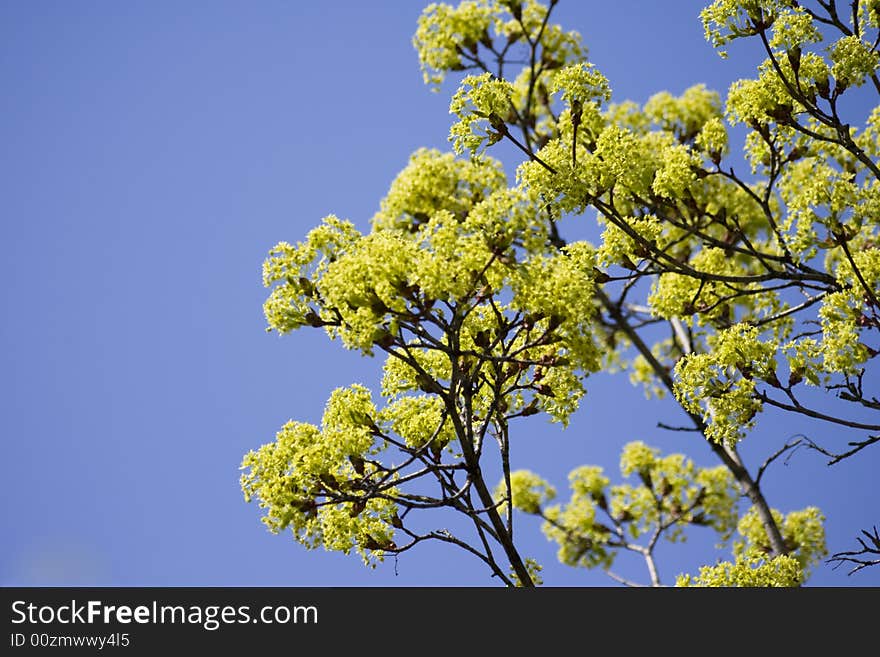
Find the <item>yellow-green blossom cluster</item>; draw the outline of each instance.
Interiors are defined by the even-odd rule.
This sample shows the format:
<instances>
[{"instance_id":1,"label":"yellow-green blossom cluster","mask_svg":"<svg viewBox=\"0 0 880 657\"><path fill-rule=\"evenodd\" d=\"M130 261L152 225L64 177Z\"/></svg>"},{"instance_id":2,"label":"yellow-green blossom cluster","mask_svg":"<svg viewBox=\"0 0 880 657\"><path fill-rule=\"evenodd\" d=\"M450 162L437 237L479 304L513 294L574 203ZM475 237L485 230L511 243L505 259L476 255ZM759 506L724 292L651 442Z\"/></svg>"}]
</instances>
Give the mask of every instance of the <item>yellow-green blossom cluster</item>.
<instances>
[{"instance_id":1,"label":"yellow-green blossom cluster","mask_svg":"<svg viewBox=\"0 0 880 657\"><path fill-rule=\"evenodd\" d=\"M711 5L702 10L700 16L703 23L706 38L717 48L738 38L756 35L759 30L768 28L785 12L790 12L797 4L792 0L714 0ZM720 54L726 57L726 52L719 49Z\"/></svg>"},{"instance_id":2,"label":"yellow-green blossom cluster","mask_svg":"<svg viewBox=\"0 0 880 657\"><path fill-rule=\"evenodd\" d=\"M610 100L611 92L607 79L596 68L593 64L586 62L579 62L559 69L553 76L549 86L550 93L559 93L562 100L570 106L577 104L584 108L590 102L597 106Z\"/></svg>"},{"instance_id":3,"label":"yellow-green blossom cluster","mask_svg":"<svg viewBox=\"0 0 880 657\"><path fill-rule=\"evenodd\" d=\"M665 91L654 94L646 103L643 110L648 118L662 129L674 133L679 140L683 142L694 138L708 122L721 116L721 102L717 92L709 90L702 83L687 89L679 98Z\"/></svg>"},{"instance_id":4,"label":"yellow-green blossom cluster","mask_svg":"<svg viewBox=\"0 0 880 657\"><path fill-rule=\"evenodd\" d=\"M273 248L263 266L263 282L266 287L274 287L264 306L264 311L270 330L286 333L305 325L322 326L324 320L319 316L320 306L314 302L316 290L309 277L323 275L331 264L356 242L360 235L352 223L330 215L324 219L321 225L309 232L305 240L294 246L282 241Z\"/></svg>"},{"instance_id":5,"label":"yellow-green blossom cluster","mask_svg":"<svg viewBox=\"0 0 880 657\"><path fill-rule=\"evenodd\" d=\"M865 24L875 28L880 28L880 2L877 0L869 0L860 4L859 9L859 18L864 21Z\"/></svg>"},{"instance_id":6,"label":"yellow-green blossom cluster","mask_svg":"<svg viewBox=\"0 0 880 657\"><path fill-rule=\"evenodd\" d=\"M860 330L857 323L861 315L862 301L857 289L827 295L819 311L822 330L822 340L818 347L818 351L822 358L823 368L826 372L849 374L855 373L867 359L869 354L868 349L860 340Z\"/></svg>"},{"instance_id":7,"label":"yellow-green blossom cluster","mask_svg":"<svg viewBox=\"0 0 880 657\"><path fill-rule=\"evenodd\" d=\"M642 240L637 240L630 233L614 223L607 222L601 238L601 245L597 251L596 258L599 263L606 266L620 263L627 260L632 262L640 260L636 252L644 253L643 240L649 243L658 244L664 228L662 223L655 215L649 215L625 219L631 231L637 234Z\"/></svg>"},{"instance_id":8,"label":"yellow-green blossom cluster","mask_svg":"<svg viewBox=\"0 0 880 657\"><path fill-rule=\"evenodd\" d=\"M548 539L557 543L559 547L557 555L560 562L570 566L579 566L589 568L599 567L610 568L617 553L606 545L612 537L612 530L597 517L602 505L607 506L604 489L608 482L598 467L585 466L576 469L570 473L569 480L573 495L564 506L556 505L547 508L544 512L545 522L543 526L543 532Z\"/></svg>"},{"instance_id":9,"label":"yellow-green blossom cluster","mask_svg":"<svg viewBox=\"0 0 880 657\"><path fill-rule=\"evenodd\" d=\"M425 384L420 375L419 370L426 373L435 381L448 381L451 374L451 363L447 356L439 350L423 350L412 350L412 358L417 367L398 358L387 358L384 364L381 386L383 396L387 398L393 398L407 392L418 392Z\"/></svg>"},{"instance_id":10,"label":"yellow-green blossom cluster","mask_svg":"<svg viewBox=\"0 0 880 657\"><path fill-rule=\"evenodd\" d=\"M555 498L556 492L554 488L536 474L526 470L517 470L510 473L510 497L514 508L528 514L539 514L545 504ZM495 499L503 499L507 497L507 485L503 482L496 487L495 494Z\"/></svg>"},{"instance_id":11,"label":"yellow-green blossom cluster","mask_svg":"<svg viewBox=\"0 0 880 657\"><path fill-rule=\"evenodd\" d=\"M679 575L676 586L727 587L792 587L801 585L809 576L811 568L827 554L824 529L824 517L815 506L792 512L784 516L776 510L771 510L776 526L780 529L786 550L785 554L771 556L772 552L765 528L756 509L752 507L737 523L738 538L733 545L734 560L700 568L699 576Z\"/></svg>"},{"instance_id":12,"label":"yellow-green blossom cluster","mask_svg":"<svg viewBox=\"0 0 880 657\"><path fill-rule=\"evenodd\" d=\"M379 413L379 419L395 433L400 436L409 447L418 449L429 445L438 448L445 447L455 439L455 431L451 421L447 417L442 399L435 395L402 395L389 402Z\"/></svg>"},{"instance_id":13,"label":"yellow-green blossom cluster","mask_svg":"<svg viewBox=\"0 0 880 657\"><path fill-rule=\"evenodd\" d=\"M346 553L355 550L370 564L382 559L384 550L393 547L394 528L391 523L396 513L396 505L387 498L360 496L354 482L369 480L377 471L369 461L384 449L385 445L375 439L373 428L377 412L365 387L355 385L348 388L335 390L327 403L320 428L306 423L288 421L277 434L275 441L247 454L242 464L241 486L247 501L256 499L265 513L263 521L273 533L290 529L295 539L310 548L321 546Z\"/></svg>"},{"instance_id":14,"label":"yellow-green blossom cluster","mask_svg":"<svg viewBox=\"0 0 880 657\"><path fill-rule=\"evenodd\" d=\"M475 52L478 42L488 39L489 30L495 21L496 4L483 0L465 0L456 7L443 3L432 3L424 9L418 21L418 27L412 42L418 53L425 83L439 85L445 77L446 71L463 69L464 65L461 54L462 50Z\"/></svg>"},{"instance_id":15,"label":"yellow-green blossom cluster","mask_svg":"<svg viewBox=\"0 0 880 657\"><path fill-rule=\"evenodd\" d=\"M660 455L659 451L637 441L624 446L619 466L623 477L636 479L637 483L612 486L599 466L580 466L569 474L571 498L565 505L546 506L555 496L555 490L544 480L530 471L517 471L511 474L511 488L514 507L526 513L540 515L545 519L543 530L546 536L559 545L558 557L563 564L590 568L611 566L618 551L628 540L656 530L661 525L668 541L684 540L683 528L687 525L710 526L725 540L732 532L737 522L736 505L737 495L732 474L724 467L700 468L681 454ZM506 488L502 481L496 490L496 499L504 500Z\"/></svg>"},{"instance_id":16,"label":"yellow-green blossom cluster","mask_svg":"<svg viewBox=\"0 0 880 657\"><path fill-rule=\"evenodd\" d=\"M613 517L629 518L628 529L630 535L635 538L653 530L661 522L676 521L666 535L668 541L684 540L683 528L687 524L710 526L725 540L736 525L736 492L732 475L722 466L711 468L699 468L682 454L671 454L661 458L659 451L638 441L626 445L621 455L620 467L623 477L637 476L639 485L625 484L611 487L610 504Z\"/></svg>"},{"instance_id":17,"label":"yellow-green blossom cluster","mask_svg":"<svg viewBox=\"0 0 880 657\"><path fill-rule=\"evenodd\" d=\"M780 555L772 558L758 557L739 559L734 562L724 562L711 566L702 566L697 577L685 574L679 576L676 581L676 587L759 587L763 588L776 587L797 587L805 580L798 560L788 555Z\"/></svg>"},{"instance_id":18,"label":"yellow-green blossom cluster","mask_svg":"<svg viewBox=\"0 0 880 657\"><path fill-rule=\"evenodd\" d=\"M738 323L729 329L720 331L709 338L709 350L705 353L690 354L681 359L675 368L675 394L686 410L701 417L707 426L706 437L716 442L732 445L739 441L754 424L754 417L762 409L762 402L755 393L756 379L770 380L776 376L775 344L764 340L757 328Z\"/></svg>"},{"instance_id":19,"label":"yellow-green blossom cluster","mask_svg":"<svg viewBox=\"0 0 880 657\"><path fill-rule=\"evenodd\" d=\"M568 245L554 255L533 258L526 262L513 282L514 306L528 313L554 318L554 323L558 324L568 350L568 355L576 360L584 369L593 370L597 368L598 352L592 337L591 326L595 313L595 302L590 293L594 285L595 252L586 242L580 241Z\"/></svg>"},{"instance_id":20,"label":"yellow-green blossom cluster","mask_svg":"<svg viewBox=\"0 0 880 657\"><path fill-rule=\"evenodd\" d=\"M396 176L372 221L373 231L380 231L397 229L405 234L410 234L437 212L446 211L456 218L466 217L470 211L493 193L506 189L506 180L500 162L488 157L477 160L458 159L451 153L444 153L435 149L420 148L412 154L406 167Z\"/></svg>"},{"instance_id":21,"label":"yellow-green blossom cluster","mask_svg":"<svg viewBox=\"0 0 880 657\"><path fill-rule=\"evenodd\" d=\"M816 43L822 41L822 36L812 16L802 6L791 6L778 13L772 25L772 32L769 42L770 48L792 51L811 43Z\"/></svg>"},{"instance_id":22,"label":"yellow-green blossom cluster","mask_svg":"<svg viewBox=\"0 0 880 657\"><path fill-rule=\"evenodd\" d=\"M729 89L725 113L731 124L744 123L754 128L774 123L785 128L804 113L802 98L815 104L817 95L828 95L830 67L821 55L811 52L802 52L797 59L797 73L795 73L791 58L780 53L776 53L773 60L767 59L759 66L757 79L742 79L734 82ZM791 86L796 77L799 90L799 97L792 96Z\"/></svg>"},{"instance_id":23,"label":"yellow-green blossom cluster","mask_svg":"<svg viewBox=\"0 0 880 657\"><path fill-rule=\"evenodd\" d=\"M682 145L672 145L663 149L660 154L661 165L656 172L652 185L652 191L659 196L669 198L677 198L684 194L689 188L691 183L697 178L694 168L699 166L701 158L687 147Z\"/></svg>"},{"instance_id":24,"label":"yellow-green blossom cluster","mask_svg":"<svg viewBox=\"0 0 880 657\"><path fill-rule=\"evenodd\" d=\"M537 0L465 0L454 6L444 3L432 3L422 11L413 40L413 45L417 51L425 83L437 90L448 72L464 70L473 67L480 53L480 46L488 48L497 40L508 47L517 41L540 42L543 72L560 66L562 62L578 61L586 57L586 51L581 42L580 34L575 31L565 31L558 25L547 21L548 7Z\"/></svg>"},{"instance_id":25,"label":"yellow-green blossom cluster","mask_svg":"<svg viewBox=\"0 0 880 657\"><path fill-rule=\"evenodd\" d=\"M484 73L480 75L467 76L462 82L452 99L449 112L459 119L451 128L449 138L456 153L461 154L467 151L474 155L486 141L490 145L502 139L505 123L514 109L512 103L513 88L510 82L495 77L490 73Z\"/></svg>"},{"instance_id":26,"label":"yellow-green blossom cluster","mask_svg":"<svg viewBox=\"0 0 880 657\"><path fill-rule=\"evenodd\" d=\"M705 122L697 135L695 142L696 145L701 151L708 153L716 164L729 152L727 131L722 121L719 117L713 117Z\"/></svg>"},{"instance_id":27,"label":"yellow-green blossom cluster","mask_svg":"<svg viewBox=\"0 0 880 657\"><path fill-rule=\"evenodd\" d=\"M830 58L833 63L831 72L838 84L845 87L850 86L856 87L861 86L870 75L875 74L880 63L880 53L873 47L855 35L849 35L843 37L833 44L830 50Z\"/></svg>"},{"instance_id":28,"label":"yellow-green blossom cluster","mask_svg":"<svg viewBox=\"0 0 880 657\"><path fill-rule=\"evenodd\" d=\"M498 4L511 16L507 20L504 13L500 15L497 32L509 39L523 38L536 43L540 34L541 58L546 68L552 69L558 63L580 61L586 57L587 52L581 41L581 35L575 30L565 31L557 24L548 21L548 6L538 0L499 0Z\"/></svg>"},{"instance_id":29,"label":"yellow-green blossom cluster","mask_svg":"<svg viewBox=\"0 0 880 657\"><path fill-rule=\"evenodd\" d=\"M699 84L688 89L679 98L667 93L656 94L641 110L632 104L615 105L600 115L597 103L592 101L565 109L558 119L559 136L548 141L537 153L537 159L523 163L518 170L518 182L532 199L543 198L561 213L581 214L592 199L614 192L614 208L625 216L643 208L645 199L658 198L672 204L687 194L702 196L702 187L711 187L715 192L720 184L714 180L696 184L701 165L706 155L717 164L727 149L726 132L721 122L720 102L717 95ZM573 123L578 115L579 127L573 163L572 142L574 135ZM594 70L585 64L570 68L583 76ZM569 69L563 69L556 74L556 82L564 81ZM667 231L672 239L680 238L671 228ZM707 190L707 200L713 197Z\"/></svg>"},{"instance_id":30,"label":"yellow-green blossom cluster","mask_svg":"<svg viewBox=\"0 0 880 657\"><path fill-rule=\"evenodd\" d=\"M797 561L805 580L809 576L811 568L819 562L827 554L824 525L825 517L817 507L808 507L802 510L791 512L784 516L775 509L771 511L776 524L782 535L788 555ZM737 530L741 538L734 542L734 556L738 559L751 559L763 557L771 551L766 532L756 509L752 507L739 521Z\"/></svg>"},{"instance_id":31,"label":"yellow-green blossom cluster","mask_svg":"<svg viewBox=\"0 0 880 657\"><path fill-rule=\"evenodd\" d=\"M856 135L855 140L859 147L871 156L876 158L880 157L880 104L872 110L867 119L865 128L861 133ZM876 182L874 187L876 190Z\"/></svg>"},{"instance_id":32,"label":"yellow-green blossom cluster","mask_svg":"<svg viewBox=\"0 0 880 657\"><path fill-rule=\"evenodd\" d=\"M587 354L589 339L587 327L591 314L585 304L584 285L589 285L593 262L591 253L573 245L568 256L555 255L556 261L547 261L547 225L536 216L536 207L523 194L503 187L503 175L495 163L462 163L434 151L419 151L395 181L370 234L361 234L351 223L330 216L295 247L285 243L278 244L264 266L264 283L273 289L264 307L270 328L283 333L305 325L324 327L332 337L340 337L347 347L371 354L376 344L386 344L397 337L401 319L422 315L438 301L458 302L475 297L483 287L497 292L513 285L521 309L555 315L572 320L566 334L583 364L596 356ZM531 255L520 265L516 260L520 249Z\"/></svg>"}]
</instances>

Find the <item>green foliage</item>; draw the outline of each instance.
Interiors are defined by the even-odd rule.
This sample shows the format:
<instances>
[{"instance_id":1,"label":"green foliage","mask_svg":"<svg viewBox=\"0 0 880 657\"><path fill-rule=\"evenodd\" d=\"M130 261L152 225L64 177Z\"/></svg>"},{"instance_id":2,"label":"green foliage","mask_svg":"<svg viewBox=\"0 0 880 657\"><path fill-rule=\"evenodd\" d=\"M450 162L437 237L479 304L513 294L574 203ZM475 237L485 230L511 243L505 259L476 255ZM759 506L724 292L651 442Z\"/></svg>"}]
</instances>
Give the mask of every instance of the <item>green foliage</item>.
<instances>
[{"instance_id":1,"label":"green foliage","mask_svg":"<svg viewBox=\"0 0 880 657\"><path fill-rule=\"evenodd\" d=\"M879 91L877 38L880 4L862 1L847 24L823 2L813 9L791 0L716 0L700 14L707 38L717 49L740 39L754 44L766 55L752 79L734 80L725 97L698 84L678 95L660 90L643 105L611 101L610 83L588 59L577 32L565 31L550 18L556 2L467 0L456 5L430 4L421 16L413 42L426 80L436 91L450 73L464 73L450 103L452 154L420 148L393 182L366 234L332 215L294 246L282 241L270 253L263 270L268 328L281 333L314 326L365 355L385 354L381 406L360 386L333 392L321 428L291 421L271 443L245 457L242 489L267 511L264 520L273 532L288 528L305 545L359 551L368 563L431 538L466 548L506 584L533 585L540 567L519 554L513 531L513 509L539 517L565 564L610 569L621 550L643 555L653 584L660 584L652 553L658 539L683 540L694 527L711 527L723 542L738 528L733 560L678 579L682 585L797 585L826 553L822 515L815 507L783 516L768 504L759 480L736 450L769 410L801 414L841 428L878 431L880 426L850 419L847 408L877 411L861 382L877 351L869 345L880 327L880 167L880 106L864 118L844 119L842 96L861 86ZM631 380L678 407L722 464L700 468L683 454L666 455L639 442L625 446L621 459L622 484L613 485L597 466L581 466L570 473L571 500L553 505L554 487L529 470L510 470L511 437L527 417L540 414L564 426L578 407L588 375L599 370L627 370ZM408 518L442 508L466 516L476 532L471 542L442 530L418 532ZM596 244L562 239L564 226L594 213L602 233ZM507 140L523 154L513 184L486 151ZM742 179L726 160L733 149L727 124L747 129L742 152L753 175ZM841 405L828 412L811 408L801 395L806 386L833 391ZM849 458L872 443L850 440L842 453L821 449L834 460ZM484 482L483 466L504 474L493 493ZM754 504L741 518L736 500L741 493Z\"/></svg>"}]
</instances>

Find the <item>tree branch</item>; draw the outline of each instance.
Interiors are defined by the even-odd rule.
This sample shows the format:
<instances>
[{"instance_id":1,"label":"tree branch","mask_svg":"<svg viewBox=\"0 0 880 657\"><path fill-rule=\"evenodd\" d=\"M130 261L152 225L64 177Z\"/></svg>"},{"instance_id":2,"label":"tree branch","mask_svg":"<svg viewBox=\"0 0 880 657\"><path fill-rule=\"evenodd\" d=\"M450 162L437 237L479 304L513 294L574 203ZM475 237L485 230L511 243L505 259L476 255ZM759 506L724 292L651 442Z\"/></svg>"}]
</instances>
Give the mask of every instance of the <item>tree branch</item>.
<instances>
[{"instance_id":1,"label":"tree branch","mask_svg":"<svg viewBox=\"0 0 880 657\"><path fill-rule=\"evenodd\" d=\"M851 575L867 567L876 565L880 565L880 532L879 534L876 524L873 528L873 534L866 530L862 530L863 537L856 537L861 547L861 550L838 552L828 559L828 563L836 563L835 568L845 563L855 564L855 566L847 575ZM877 558L870 558L870 555L877 555Z\"/></svg>"}]
</instances>

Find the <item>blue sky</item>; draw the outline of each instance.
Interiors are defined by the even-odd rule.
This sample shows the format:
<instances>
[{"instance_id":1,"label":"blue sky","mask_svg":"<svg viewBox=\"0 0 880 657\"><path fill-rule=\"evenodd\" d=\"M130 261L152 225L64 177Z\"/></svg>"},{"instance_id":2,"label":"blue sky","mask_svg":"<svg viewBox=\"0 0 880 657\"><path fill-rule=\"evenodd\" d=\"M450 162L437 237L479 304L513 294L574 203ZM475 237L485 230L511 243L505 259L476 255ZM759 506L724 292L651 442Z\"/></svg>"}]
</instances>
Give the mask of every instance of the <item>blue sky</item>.
<instances>
[{"instance_id":1,"label":"blue sky","mask_svg":"<svg viewBox=\"0 0 880 657\"><path fill-rule=\"evenodd\" d=\"M446 546L425 546L370 571L354 557L305 550L286 536L272 536L261 526L257 507L244 504L237 480L242 454L267 442L289 418L317 422L331 389L357 381L376 386L379 362L362 359L312 330L281 338L264 332L260 270L264 255L278 240L296 241L330 212L351 219L365 229L388 185L418 146L447 148L449 88L436 95L424 87L411 41L422 2L94 2L0 2L0 73L5 99L0 126L0 230L3 321L0 325L0 413L6 474L0 549L0 585L246 585L279 586L492 584L481 563ZM561 1L556 20L582 33L592 60L610 78L615 100L644 100L663 88L678 93L698 81L724 92L731 81L749 74L758 56L733 48L731 60L720 60L704 40L697 15L702 2ZM583 463L598 463L614 474L621 444L637 438L671 451L684 449L703 465L715 465L708 447L691 448L692 435L663 433L654 424L677 417L664 403L648 402L622 378L593 377L581 412L566 432L535 418L514 447L514 466L534 468L564 491L567 471ZM784 512L816 503L826 512L831 551L852 548L857 530L876 521L875 455L827 468L817 455L800 452L767 474L767 496ZM542 561L550 585L608 585L604 574L561 567L535 524L522 519L524 551ZM809 424L771 416L743 447L752 467ZM695 536L690 544L662 550L659 567L667 583L711 550L713 538ZM822 565L811 582L820 585L880 585L880 567L852 577ZM811 435L841 441L841 435L813 427Z\"/></svg>"}]
</instances>

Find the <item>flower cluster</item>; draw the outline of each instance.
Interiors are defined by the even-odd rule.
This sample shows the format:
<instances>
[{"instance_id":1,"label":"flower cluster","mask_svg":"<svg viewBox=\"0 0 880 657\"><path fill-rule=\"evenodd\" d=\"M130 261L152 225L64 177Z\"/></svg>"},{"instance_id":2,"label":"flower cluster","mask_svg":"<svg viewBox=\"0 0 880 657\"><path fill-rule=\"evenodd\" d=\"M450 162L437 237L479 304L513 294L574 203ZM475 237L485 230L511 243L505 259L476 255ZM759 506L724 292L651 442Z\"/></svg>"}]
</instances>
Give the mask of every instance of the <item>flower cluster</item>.
<instances>
[{"instance_id":1,"label":"flower cluster","mask_svg":"<svg viewBox=\"0 0 880 657\"><path fill-rule=\"evenodd\" d=\"M289 528L296 540L310 548L320 546L345 553L356 550L368 565L382 559L385 551L394 548L394 521L397 511L396 505L387 497L366 496L364 492L371 484L381 480L382 474L372 461L386 446L374 439L373 427L377 413L366 388L357 385L334 391L327 403L320 428L309 424L291 421L284 425L273 442L247 454L242 463L241 485L246 500L257 499L265 514L263 521L274 534ZM386 492L393 493L393 488L389 486Z\"/></svg>"},{"instance_id":2,"label":"flower cluster","mask_svg":"<svg viewBox=\"0 0 880 657\"><path fill-rule=\"evenodd\" d=\"M801 585L808 577L811 569L827 552L825 545L824 518L819 510L812 506L801 511L794 511L784 517L775 509L771 512L781 530L788 553L769 557L772 551L767 540L766 532L755 509L750 509L740 520L737 527L740 538L734 542L734 560L701 567L696 577L685 574L678 576L676 586L721 587L795 587Z\"/></svg>"},{"instance_id":3,"label":"flower cluster","mask_svg":"<svg viewBox=\"0 0 880 657\"><path fill-rule=\"evenodd\" d=\"M776 346L761 339L760 332L754 327L738 324L711 337L709 350L705 353L690 354L680 360L675 369L675 394L687 411L701 416L707 425L707 437L719 443L733 445L744 437L746 431L753 427L755 415L762 409L762 403L755 394L756 380L775 378L776 362L775 358Z\"/></svg>"},{"instance_id":4,"label":"flower cluster","mask_svg":"<svg viewBox=\"0 0 880 657\"><path fill-rule=\"evenodd\" d=\"M737 523L736 505L737 495L732 476L724 467L700 468L681 454L660 455L660 451L638 441L625 445L620 460L620 473L625 478L635 478L637 483L612 485L599 466L580 466L569 474L571 498L565 505L548 505L555 497L555 489L538 475L524 470L511 473L511 495L514 507L522 512L543 517L545 536L559 544L559 560L571 566L610 568L619 549L627 549L627 542L661 528L668 541L685 540L684 529L687 525L712 527L723 539L729 537ZM506 488L503 481L496 489L496 500L506 498Z\"/></svg>"}]
</instances>

